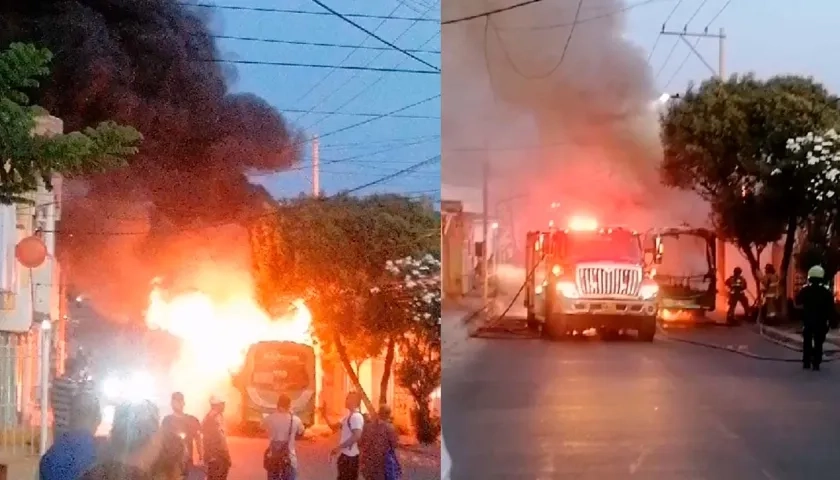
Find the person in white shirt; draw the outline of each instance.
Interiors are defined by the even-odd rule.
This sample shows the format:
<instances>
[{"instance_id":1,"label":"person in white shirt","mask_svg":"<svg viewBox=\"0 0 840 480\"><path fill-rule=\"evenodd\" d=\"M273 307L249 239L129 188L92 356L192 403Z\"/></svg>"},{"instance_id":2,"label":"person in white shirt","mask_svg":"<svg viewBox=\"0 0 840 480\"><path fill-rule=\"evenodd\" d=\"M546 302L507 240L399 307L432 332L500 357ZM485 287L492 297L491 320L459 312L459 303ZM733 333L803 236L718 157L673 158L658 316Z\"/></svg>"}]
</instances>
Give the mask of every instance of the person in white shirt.
<instances>
[{"instance_id":1,"label":"person in white shirt","mask_svg":"<svg viewBox=\"0 0 840 480\"><path fill-rule=\"evenodd\" d=\"M358 442L361 436L364 425L364 418L360 411L361 396L356 392L349 392L344 403L348 412L346 416L342 419L340 429L340 444L331 450L330 455L331 458L338 456L337 460L338 480L358 480L359 474L359 457L360 453Z\"/></svg>"},{"instance_id":2,"label":"person in white shirt","mask_svg":"<svg viewBox=\"0 0 840 480\"><path fill-rule=\"evenodd\" d=\"M305 428L300 418L291 411L291 400L287 395L281 394L278 399L276 411L264 418L263 425L268 433L269 447L274 451L283 448L287 448L291 467L285 471L269 472L268 480L295 480L297 476L298 466L295 448L295 440L303 435Z\"/></svg>"}]
</instances>

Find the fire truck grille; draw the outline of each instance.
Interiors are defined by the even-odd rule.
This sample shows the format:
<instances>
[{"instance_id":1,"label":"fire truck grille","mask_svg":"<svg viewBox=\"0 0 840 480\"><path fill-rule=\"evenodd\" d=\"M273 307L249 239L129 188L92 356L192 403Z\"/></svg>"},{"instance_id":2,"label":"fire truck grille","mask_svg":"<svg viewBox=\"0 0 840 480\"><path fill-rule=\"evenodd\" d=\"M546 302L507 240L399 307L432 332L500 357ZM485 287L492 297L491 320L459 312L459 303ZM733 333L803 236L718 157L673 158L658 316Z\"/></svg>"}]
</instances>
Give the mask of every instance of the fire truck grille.
<instances>
[{"instance_id":1,"label":"fire truck grille","mask_svg":"<svg viewBox=\"0 0 840 480\"><path fill-rule=\"evenodd\" d=\"M642 282L642 274L641 269L632 267L604 268L602 267L581 267L577 269L577 282L579 290L582 295L604 295L637 296Z\"/></svg>"}]
</instances>

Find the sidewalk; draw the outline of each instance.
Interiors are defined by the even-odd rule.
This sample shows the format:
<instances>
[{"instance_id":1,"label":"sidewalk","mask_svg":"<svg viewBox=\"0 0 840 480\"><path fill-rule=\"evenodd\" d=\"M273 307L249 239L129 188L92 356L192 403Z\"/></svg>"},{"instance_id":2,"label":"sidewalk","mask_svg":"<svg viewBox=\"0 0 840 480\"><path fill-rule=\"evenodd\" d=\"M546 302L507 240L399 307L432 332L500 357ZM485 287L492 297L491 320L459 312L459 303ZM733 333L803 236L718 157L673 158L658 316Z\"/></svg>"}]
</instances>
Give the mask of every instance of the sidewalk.
<instances>
[{"instance_id":1,"label":"sidewalk","mask_svg":"<svg viewBox=\"0 0 840 480\"><path fill-rule=\"evenodd\" d=\"M801 334L801 327L797 326L783 326L779 327L765 326L755 327L762 333L771 339L794 347L801 350L803 342ZM840 353L840 332L837 330L831 330L826 337L826 344L824 348L825 353L833 354Z\"/></svg>"}]
</instances>

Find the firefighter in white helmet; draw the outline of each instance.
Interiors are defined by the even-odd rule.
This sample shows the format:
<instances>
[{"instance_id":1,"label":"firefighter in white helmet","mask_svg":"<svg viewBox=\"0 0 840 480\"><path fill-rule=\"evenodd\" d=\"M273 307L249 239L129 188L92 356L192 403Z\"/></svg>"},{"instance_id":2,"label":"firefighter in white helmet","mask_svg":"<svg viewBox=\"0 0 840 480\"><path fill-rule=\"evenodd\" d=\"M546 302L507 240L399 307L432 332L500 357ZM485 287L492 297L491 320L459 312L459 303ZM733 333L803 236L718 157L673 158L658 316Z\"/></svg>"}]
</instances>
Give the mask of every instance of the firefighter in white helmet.
<instances>
[{"instance_id":1,"label":"firefighter in white helmet","mask_svg":"<svg viewBox=\"0 0 840 480\"><path fill-rule=\"evenodd\" d=\"M823 345L830 326L834 321L835 312L834 297L830 290L825 286L825 273L824 268L818 265L810 268L807 274L807 284L800 290L795 299L795 305L800 309L803 323L803 368L818 371L823 357Z\"/></svg>"}]
</instances>

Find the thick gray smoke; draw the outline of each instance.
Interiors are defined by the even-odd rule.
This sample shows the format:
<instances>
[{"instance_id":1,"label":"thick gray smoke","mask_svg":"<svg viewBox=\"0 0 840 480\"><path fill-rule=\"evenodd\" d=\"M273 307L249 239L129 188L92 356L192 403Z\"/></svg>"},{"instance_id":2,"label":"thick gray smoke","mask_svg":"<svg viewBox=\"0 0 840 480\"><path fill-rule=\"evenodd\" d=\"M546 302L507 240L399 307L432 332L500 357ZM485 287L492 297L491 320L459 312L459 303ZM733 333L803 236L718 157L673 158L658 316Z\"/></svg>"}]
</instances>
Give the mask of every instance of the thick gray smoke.
<instances>
[{"instance_id":1,"label":"thick gray smoke","mask_svg":"<svg viewBox=\"0 0 840 480\"><path fill-rule=\"evenodd\" d=\"M174 0L43 0L39 1L13 0L0 5L0 48L14 41L33 42L54 51L53 75L37 99L39 104L64 120L66 130L77 130L108 119L134 126L146 137L140 154L131 160L131 165L119 171L69 182L59 244L73 285L106 305L143 306L150 277L179 269L179 255L167 254L166 245L186 229L245 219L269 197L265 191L248 183L247 173L286 170L298 159L297 138L278 111L254 95L234 95L228 90L232 72L224 68L205 18ZM206 248L221 255L225 248ZM214 233L207 232L203 236L212 241Z\"/></svg>"},{"instance_id":2,"label":"thick gray smoke","mask_svg":"<svg viewBox=\"0 0 840 480\"><path fill-rule=\"evenodd\" d=\"M637 228L686 221L703 221L704 215L695 202L660 186L658 168L661 157L655 101L658 96L643 50L624 39L624 3L619 0L583 0L581 12L572 32L578 0L549 0L492 16L443 27L443 134L444 162L442 176L443 183L477 186L482 161L490 161L494 189L491 202L503 220L507 218L505 208L518 203L515 215L521 227L539 227L552 216L561 216L583 211L613 223L626 223ZM444 20L475 14L511 4L484 0L450 0L442 2ZM563 62L558 66L570 33L571 37ZM550 212L550 204L559 202L560 208ZM508 202L504 200L524 195L528 197Z\"/></svg>"}]
</instances>

